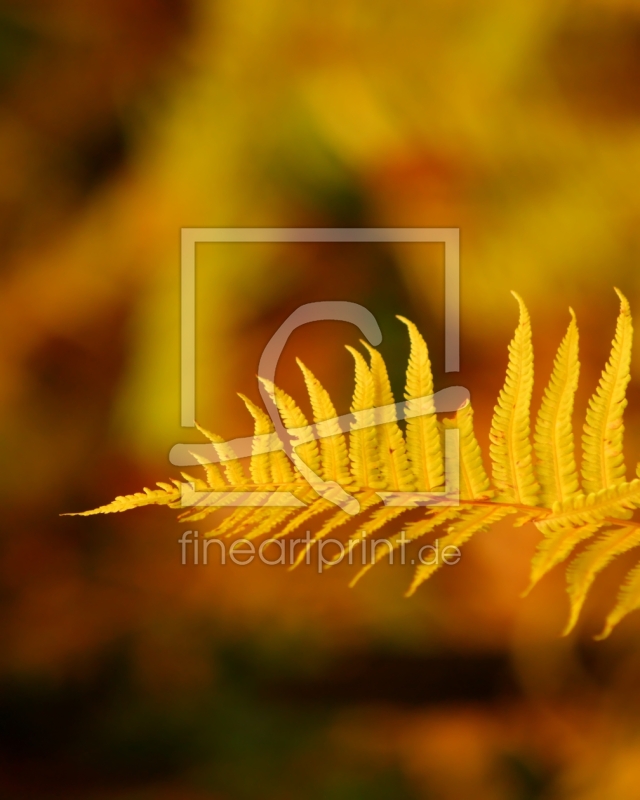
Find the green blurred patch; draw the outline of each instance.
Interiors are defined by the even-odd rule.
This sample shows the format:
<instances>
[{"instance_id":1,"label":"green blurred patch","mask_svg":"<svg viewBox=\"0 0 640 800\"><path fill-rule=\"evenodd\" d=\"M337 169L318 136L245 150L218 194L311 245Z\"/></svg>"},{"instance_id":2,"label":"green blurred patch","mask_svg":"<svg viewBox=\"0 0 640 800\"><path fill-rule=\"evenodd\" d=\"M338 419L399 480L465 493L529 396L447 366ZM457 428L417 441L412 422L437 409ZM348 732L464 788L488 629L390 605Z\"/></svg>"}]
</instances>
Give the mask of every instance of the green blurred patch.
<instances>
[{"instance_id":1,"label":"green blurred patch","mask_svg":"<svg viewBox=\"0 0 640 800\"><path fill-rule=\"evenodd\" d=\"M9 14L6 9L0 9L0 90L4 89L6 85L18 74L40 40L39 36L32 30Z\"/></svg>"}]
</instances>

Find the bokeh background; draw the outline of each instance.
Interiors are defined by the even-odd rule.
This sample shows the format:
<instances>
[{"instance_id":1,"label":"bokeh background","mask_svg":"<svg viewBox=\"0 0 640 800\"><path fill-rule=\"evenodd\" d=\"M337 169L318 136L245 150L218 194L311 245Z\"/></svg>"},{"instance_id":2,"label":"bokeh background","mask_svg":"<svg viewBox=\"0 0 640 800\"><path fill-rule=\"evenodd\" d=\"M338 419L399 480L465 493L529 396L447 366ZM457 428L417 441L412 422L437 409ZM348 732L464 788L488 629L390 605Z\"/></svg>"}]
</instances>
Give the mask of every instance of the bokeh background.
<instances>
[{"instance_id":1,"label":"bokeh background","mask_svg":"<svg viewBox=\"0 0 640 800\"><path fill-rule=\"evenodd\" d=\"M167 458L173 443L198 438L179 427L179 231L182 226L454 226L462 229L462 364L459 376L443 373L443 250L436 245L201 246L198 251L198 418L227 438L252 432L237 391L258 399L255 375L261 350L279 324L301 303L324 299L360 301L379 318L395 389L400 392L408 348L399 313L416 320L431 345L437 389L458 382L470 388L483 446L517 314L509 289L520 291L532 312L539 399L572 305L579 318L583 367L576 416L581 417L608 353L617 311L615 284L640 308L640 4L634 0L551 1L341 0L299 4L270 0L5 0L0 3L0 684L0 797L109 800L410 800L523 800L549 798L630 800L640 796L640 614L630 616L604 644L591 642L637 552L612 565L597 582L578 629L568 640L558 638L568 611L561 568L521 600L538 534L532 527L499 526L466 545L461 563L436 575L410 600L403 599L411 568L380 566L351 591L347 565L324 574L259 565L182 567L177 539L184 527L162 508L100 518L59 517L178 474ZM346 411L352 387L351 362L342 345L357 343L358 333L346 324L322 323L294 333L277 374L283 387L303 398L293 356L300 355L334 393L340 412ZM639 358L634 357L626 442L629 468L640 458Z\"/></svg>"}]
</instances>

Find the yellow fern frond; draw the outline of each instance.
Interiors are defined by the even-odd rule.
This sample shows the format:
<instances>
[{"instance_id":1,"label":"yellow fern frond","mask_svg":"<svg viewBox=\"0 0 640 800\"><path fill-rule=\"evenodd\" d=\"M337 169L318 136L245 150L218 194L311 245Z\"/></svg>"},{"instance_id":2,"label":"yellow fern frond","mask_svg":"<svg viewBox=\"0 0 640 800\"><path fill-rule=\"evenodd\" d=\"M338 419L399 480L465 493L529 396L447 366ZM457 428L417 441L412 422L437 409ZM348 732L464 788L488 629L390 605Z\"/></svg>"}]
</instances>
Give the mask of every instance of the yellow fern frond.
<instances>
[{"instance_id":1,"label":"yellow fern frond","mask_svg":"<svg viewBox=\"0 0 640 800\"><path fill-rule=\"evenodd\" d=\"M181 474L185 481L190 484L194 491L204 493L213 492L209 478L209 472L206 467L215 465L211 464L196 454L192 454L205 468L205 473L207 476L207 480L198 479L183 471ZM179 520L185 522L192 522L201 520L216 510L214 507L208 505L204 506L192 506L188 507L177 516ZM218 492L228 492L228 486L218 469L216 476L214 473L214 480L219 480L220 484L218 488L213 491Z\"/></svg>"},{"instance_id":2,"label":"yellow fern frond","mask_svg":"<svg viewBox=\"0 0 640 800\"><path fill-rule=\"evenodd\" d=\"M250 471L252 482L258 486L271 484L272 480L271 465L271 455L281 455L278 453L263 453L257 454L255 444L254 451L250 460ZM275 429L267 414L244 395L240 393L238 393L254 420L254 436L257 437L265 434L269 434Z\"/></svg>"},{"instance_id":3,"label":"yellow fern frond","mask_svg":"<svg viewBox=\"0 0 640 800\"><path fill-rule=\"evenodd\" d=\"M458 410L454 418L440 421L430 412L433 383L427 346L414 324L400 317L409 330L410 352L405 391L406 442L400 426L383 357L368 345L370 366L362 355L349 347L355 361L355 385L351 408L353 417L347 439L328 393L306 365L300 364L316 422L311 426L293 398L268 381L261 380L279 410L285 428L293 431L293 465L266 412L241 395L254 421L254 439L248 477L230 443L198 426L212 443L223 468L194 451L194 458L205 470L206 480L182 472L185 482L159 483L157 489L123 497L83 515L121 511L154 503L182 510L179 518L193 522L233 503L237 506L207 535L283 538L315 521L316 533L290 544L289 553L300 540L307 543L291 567L301 563L314 545L355 518L356 532L346 539L349 557L359 545L371 554L351 583L405 544L442 529L446 532L435 539L436 559L419 565L407 594L411 594L443 564L447 548L458 548L477 532L487 529L508 515L517 514L514 528L532 521L544 536L532 561L530 588L585 540L597 537L566 569L571 611L565 634L574 627L587 594L597 575L612 559L640 544L640 525L626 520L640 505L640 467L637 479L625 482L622 415L629 376L632 328L629 305L619 291L621 307L610 357L588 409L583 439L583 493L579 488L573 448L572 415L578 376L578 331L574 314L556 356L535 426L535 465L530 437L530 406L533 382L533 356L529 315L519 295L519 322L509 349L507 375L496 406L489 434L495 492L484 469L481 450L474 432L471 404ZM415 493L440 492L452 466L459 469L460 505L425 506L422 517L382 539L372 537L410 511L419 513ZM627 613L640 607L640 565L631 572L601 636L606 636ZM442 442L454 428L459 434L459 454L444 470ZM453 501L455 482L448 481L446 503Z\"/></svg>"},{"instance_id":4,"label":"yellow fern frond","mask_svg":"<svg viewBox=\"0 0 640 800\"><path fill-rule=\"evenodd\" d=\"M524 593L525 597L548 572L567 558L579 543L589 538L603 526L599 520L575 526L567 525L546 536L539 544L531 564L530 583Z\"/></svg>"},{"instance_id":5,"label":"yellow fern frond","mask_svg":"<svg viewBox=\"0 0 640 800\"><path fill-rule=\"evenodd\" d=\"M361 525L360 530L349 538L348 545L350 551L363 541L392 521L396 519L409 510L409 508L403 507L386 507L376 510L366 522Z\"/></svg>"},{"instance_id":6,"label":"yellow fern frond","mask_svg":"<svg viewBox=\"0 0 640 800\"><path fill-rule=\"evenodd\" d=\"M285 428L297 428L311 430L307 418L290 395L266 379L259 378L275 402L282 417ZM322 465L320 451L317 440L313 439L297 446L295 453L314 473L320 474Z\"/></svg>"},{"instance_id":7,"label":"yellow fern frond","mask_svg":"<svg viewBox=\"0 0 640 800\"><path fill-rule=\"evenodd\" d=\"M406 427L406 449L413 473L417 490L424 492L440 491L443 487L443 456L439 430L435 414L420 414L425 402L418 399L433 395L433 383L431 365L426 344L414 323L399 315L398 319L407 326L410 338L410 354L407 372L405 393L407 426Z\"/></svg>"},{"instance_id":8,"label":"yellow fern frond","mask_svg":"<svg viewBox=\"0 0 640 800\"><path fill-rule=\"evenodd\" d=\"M582 468L584 491L588 493L606 489L624 480L626 473L623 450L623 413L627 403L625 395L630 376L630 362L633 330L629 304L620 291L616 289L621 305L610 357L596 391L589 402L583 436L583 464Z\"/></svg>"},{"instance_id":9,"label":"yellow fern frond","mask_svg":"<svg viewBox=\"0 0 640 800\"><path fill-rule=\"evenodd\" d=\"M211 441L221 461L222 461L227 480L230 486L236 487L245 485L249 482L242 465L240 461L236 459L235 454L226 441L218 435L213 433L196 423L197 429Z\"/></svg>"},{"instance_id":10,"label":"yellow fern frond","mask_svg":"<svg viewBox=\"0 0 640 800\"><path fill-rule=\"evenodd\" d=\"M267 492L285 484L294 482L294 475L289 459L281 449L267 453L259 452L256 438L249 466L251 479L256 489L261 487L265 489L260 495L266 503L268 496ZM239 508L224 522L206 536L220 535L232 531L236 534L255 524L262 528L267 527L269 522L275 525L286 516L299 509L279 508L267 508L258 506L254 508ZM273 433L275 427L266 412L240 393L238 393L254 420L254 436L259 437Z\"/></svg>"},{"instance_id":11,"label":"yellow fern frond","mask_svg":"<svg viewBox=\"0 0 640 800\"><path fill-rule=\"evenodd\" d=\"M249 489L251 483L249 478L246 474L242 464L229 444L218 435L211 432L196 423L196 427L211 441L222 463L229 486L224 488L235 491ZM239 530L241 524L253 518L256 511L254 507L239 506L234 508L231 514L213 531L206 535L219 535L229 530ZM194 515L185 515L189 520L194 521L199 518L206 516L214 511L218 510L216 506L207 506ZM260 456L253 456L250 461L250 469L255 470L254 461Z\"/></svg>"},{"instance_id":12,"label":"yellow fern frond","mask_svg":"<svg viewBox=\"0 0 640 800\"><path fill-rule=\"evenodd\" d=\"M228 489L228 484L222 474L217 464L211 462L195 452L191 453L191 454L202 467L205 471L208 486L211 490L218 491L224 491Z\"/></svg>"},{"instance_id":13,"label":"yellow fern frond","mask_svg":"<svg viewBox=\"0 0 640 800\"><path fill-rule=\"evenodd\" d=\"M256 516L256 521L250 521L240 529L234 529L228 532L228 536L234 536L244 532L244 537L250 540L257 539L271 533L281 526L284 522L292 517L296 517L294 529L305 523L304 520L300 520L300 516L308 510L306 508L302 511L298 508L275 508L273 509L261 509L262 513ZM308 500L313 495L313 502L324 503L312 492L302 492L298 491L293 494L303 501ZM281 538L284 532L276 534L275 538ZM269 510L273 513L268 514ZM313 508L312 504L309 508ZM248 531L245 530L249 527Z\"/></svg>"},{"instance_id":14,"label":"yellow fern frond","mask_svg":"<svg viewBox=\"0 0 640 800\"><path fill-rule=\"evenodd\" d=\"M315 423L331 420L328 431L334 434L320 438L320 447L323 478L328 481L334 481L347 487L353 482L350 471L348 449L345 435L341 430L336 418L337 413L328 393L319 381L300 359L296 359L304 377L312 407Z\"/></svg>"},{"instance_id":15,"label":"yellow fern frond","mask_svg":"<svg viewBox=\"0 0 640 800\"><path fill-rule=\"evenodd\" d=\"M284 535L297 528L314 515L319 513L317 503L323 504L326 502L320 499L314 491L306 484L300 483L299 489L293 485L289 485L288 489L305 507L279 507L271 508L258 506L254 508L239 507L213 530L206 533L205 536L223 536L232 537L242 534L249 539L257 538L270 532L281 525L288 519L295 517L287 528L276 536ZM324 510L322 504L319 510Z\"/></svg>"},{"instance_id":16,"label":"yellow fern frond","mask_svg":"<svg viewBox=\"0 0 640 800\"><path fill-rule=\"evenodd\" d=\"M534 438L539 480L541 485L541 500L544 505L550 507L557 501L562 501L576 494L579 490L578 474L574 454L574 442L572 422L574 399L579 377L578 344L579 338L574 311L570 309L572 318L565 336L558 350L549 384L546 388L537 420Z\"/></svg>"},{"instance_id":17,"label":"yellow fern frond","mask_svg":"<svg viewBox=\"0 0 640 800\"><path fill-rule=\"evenodd\" d=\"M492 493L488 477L484 468L481 451L474 432L473 421L473 411L470 403L456 412L456 416L452 419L443 419L443 429L459 429L459 443L460 457L459 461L460 475L460 498L465 499L477 499L490 497Z\"/></svg>"},{"instance_id":18,"label":"yellow fern frond","mask_svg":"<svg viewBox=\"0 0 640 800\"><path fill-rule=\"evenodd\" d=\"M254 443L252 456L250 460L250 474L255 487L275 488L286 486L289 490L293 489L292 484L300 481L300 476L294 472L290 461L282 449L278 449L265 453L258 444L258 438L274 434L274 427L271 420L264 410L256 405L240 392L239 396L243 401L254 420ZM282 509L268 509L272 512L284 510Z\"/></svg>"},{"instance_id":19,"label":"yellow fern frond","mask_svg":"<svg viewBox=\"0 0 640 800\"><path fill-rule=\"evenodd\" d=\"M193 476L185 471L181 471L181 475L186 482L190 483L193 487L195 491L200 492L205 492L209 490L209 486L206 480L199 478Z\"/></svg>"},{"instance_id":20,"label":"yellow fern frond","mask_svg":"<svg viewBox=\"0 0 640 800\"><path fill-rule=\"evenodd\" d=\"M331 516L314 536L307 546L301 551L290 568L292 569L302 564L312 546L332 533L340 527L352 521L354 517L341 510ZM367 491L356 495L359 501L362 514L381 502L380 498L373 492ZM336 562L330 562L331 565Z\"/></svg>"},{"instance_id":21,"label":"yellow fern frond","mask_svg":"<svg viewBox=\"0 0 640 800\"><path fill-rule=\"evenodd\" d=\"M236 535L245 531L248 527L253 526L251 532L246 534L248 538L255 538L260 535L264 535L301 510L297 508L239 508L215 529L204 535L208 536L223 535ZM268 489L302 481L301 476L293 471L289 458L280 450L266 454L252 455L250 466L253 481L259 485L269 484ZM274 426L267 414L243 395L239 394L255 421L254 436L273 433ZM290 423L293 428L293 423L306 424L306 418L288 402L289 398L278 387L273 387L276 400L285 410L281 412L285 420L285 424ZM304 491L293 493L302 500L311 493Z\"/></svg>"},{"instance_id":22,"label":"yellow fern frond","mask_svg":"<svg viewBox=\"0 0 640 800\"><path fill-rule=\"evenodd\" d=\"M490 434L490 453L493 464L493 478L501 501L536 506L539 488L534 472L530 436L530 406L533 383L533 357L530 318L523 301L516 293L512 292L519 304L520 318L514 337L509 346L509 359L505 384L500 393L493 417Z\"/></svg>"},{"instance_id":23,"label":"yellow fern frond","mask_svg":"<svg viewBox=\"0 0 640 800\"><path fill-rule=\"evenodd\" d=\"M171 484L159 481L155 484L161 488L153 490L145 487L142 492L135 493L130 495L118 496L110 503L95 509L82 512L73 512L64 514L64 516L89 516L99 514L115 513L149 505L167 505L172 508L180 508L181 502L181 487L179 482L175 481Z\"/></svg>"},{"instance_id":24,"label":"yellow fern frond","mask_svg":"<svg viewBox=\"0 0 640 800\"><path fill-rule=\"evenodd\" d=\"M412 583L407 591L405 596L410 596L414 594L418 587L443 565L446 556L445 551L449 548L459 548L476 533L489 527L512 512L511 508L503 507L485 507L473 511L458 522L450 526L446 535L436 540L437 546L436 556L432 562L420 564L416 569Z\"/></svg>"},{"instance_id":25,"label":"yellow fern frond","mask_svg":"<svg viewBox=\"0 0 640 800\"><path fill-rule=\"evenodd\" d=\"M571 606L569 619L563 632L564 636L568 635L575 626L589 590L597 576L613 559L633 548L640 546L640 526L634 525L610 531L600 537L582 553L573 560L567 570L567 590Z\"/></svg>"},{"instance_id":26,"label":"yellow fern frond","mask_svg":"<svg viewBox=\"0 0 640 800\"><path fill-rule=\"evenodd\" d=\"M460 515L462 511L458 508L446 507L434 511L431 515L424 519L407 526L406 530L396 533L384 540L375 542L373 557L368 560L350 582L350 587L354 587L359 580L374 566L386 557L390 557L399 548L426 535L442 524Z\"/></svg>"},{"instance_id":27,"label":"yellow fern frond","mask_svg":"<svg viewBox=\"0 0 640 800\"><path fill-rule=\"evenodd\" d=\"M415 489L415 482L407 455L406 446L402 432L397 422L397 415L392 411L385 415L386 421L376 427L378 435L382 473L386 483L386 488L392 491L411 491ZM363 341L363 343L371 355L371 372L373 379L375 404L378 408L395 404L385 363L380 353Z\"/></svg>"},{"instance_id":28,"label":"yellow fern frond","mask_svg":"<svg viewBox=\"0 0 640 800\"><path fill-rule=\"evenodd\" d=\"M298 511L297 515L286 526L286 527L276 534L275 538L281 538L290 534L296 531L315 517L323 513L335 508L335 505L325 499L316 497L307 508L302 511Z\"/></svg>"},{"instance_id":29,"label":"yellow fern frond","mask_svg":"<svg viewBox=\"0 0 640 800\"><path fill-rule=\"evenodd\" d=\"M636 609L640 608L640 563L628 573L618 597L618 601L612 612L607 617L603 631L598 636L594 637L599 641L608 637L613 629L623 618Z\"/></svg>"},{"instance_id":30,"label":"yellow fern frond","mask_svg":"<svg viewBox=\"0 0 640 800\"><path fill-rule=\"evenodd\" d=\"M630 511L640 506L640 479L635 479L630 482L624 482L588 495L580 494L574 496L561 503L556 503L552 512L540 517L535 524L543 534L550 535L571 526L577 527L594 522L602 522L609 517L621 518Z\"/></svg>"},{"instance_id":31,"label":"yellow fern frond","mask_svg":"<svg viewBox=\"0 0 640 800\"><path fill-rule=\"evenodd\" d=\"M347 349L355 359L355 387L350 411L354 414L360 411L365 427L351 426L349 455L352 473L358 486L374 489L384 489L386 485L380 470L380 461L378 441L378 434L375 427L375 391L372 374L362 354L347 345Z\"/></svg>"}]
</instances>

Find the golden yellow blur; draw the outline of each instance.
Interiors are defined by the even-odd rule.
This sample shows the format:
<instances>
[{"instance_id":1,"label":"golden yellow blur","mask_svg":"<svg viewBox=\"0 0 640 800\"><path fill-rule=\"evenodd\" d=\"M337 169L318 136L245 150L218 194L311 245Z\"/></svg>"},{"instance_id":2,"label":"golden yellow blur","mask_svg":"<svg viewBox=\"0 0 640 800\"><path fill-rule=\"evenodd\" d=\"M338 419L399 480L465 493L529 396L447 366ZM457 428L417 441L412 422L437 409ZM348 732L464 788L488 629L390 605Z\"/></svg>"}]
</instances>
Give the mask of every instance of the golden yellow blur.
<instances>
[{"instance_id":1,"label":"golden yellow blur","mask_svg":"<svg viewBox=\"0 0 640 800\"><path fill-rule=\"evenodd\" d=\"M350 591L350 568L287 571L279 566L180 565L180 525L160 509L86 520L57 515L100 505L173 473L167 454L174 443L201 439L180 427L180 228L198 226L362 227L453 226L461 231L461 372L444 373L443 251L437 245L199 245L197 275L197 418L224 438L252 433L239 392L258 402L257 362L269 337L298 305L318 300L351 300L370 308L379 322L392 385L398 400L409 347L397 313L415 321L430 344L436 390L457 383L470 388L483 450L518 314L510 290L525 298L534 329L536 411L572 306L580 326L581 370L575 418L581 419L608 355L621 289L640 320L640 3L629 0L491 2L347 0L310 4L238 0L6 0L0 9L0 448L4 524L0 541L0 794L6 797L136 800L370 799L634 798L640 781L638 613L628 616L605 643L592 642L636 553L621 557L597 579L576 631L560 640L568 609L562 568L556 568L523 600L538 533L507 521L469 542L459 566L441 571L409 600L403 598L411 568L380 565ZM357 331L343 322L308 325L293 334L278 370L278 383L299 398L305 389L294 359L299 356L330 391L340 414L349 407ZM640 460L640 362L634 353L625 422L627 465Z\"/></svg>"}]
</instances>

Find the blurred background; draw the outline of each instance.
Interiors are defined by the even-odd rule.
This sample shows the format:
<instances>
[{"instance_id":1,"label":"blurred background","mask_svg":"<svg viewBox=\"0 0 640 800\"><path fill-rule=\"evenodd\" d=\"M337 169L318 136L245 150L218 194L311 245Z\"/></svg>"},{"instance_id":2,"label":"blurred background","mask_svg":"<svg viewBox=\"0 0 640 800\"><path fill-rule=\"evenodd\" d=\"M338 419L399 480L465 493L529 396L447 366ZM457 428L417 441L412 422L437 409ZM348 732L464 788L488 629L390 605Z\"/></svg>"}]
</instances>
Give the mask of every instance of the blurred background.
<instances>
[{"instance_id":1,"label":"blurred background","mask_svg":"<svg viewBox=\"0 0 640 800\"><path fill-rule=\"evenodd\" d=\"M197 410L199 422L229 439L253 430L236 391L258 400L255 376L261 350L281 322L302 303L323 299L359 301L377 316L397 397L409 349L398 313L416 321L430 343L437 389L458 383L470 388L483 449L518 314L510 289L523 294L533 318L538 403L572 305L579 318L583 364L576 412L580 421L608 354L617 312L614 284L640 309L640 4L635 0L417 1L339 0L302 4L260 0L1 0L0 5L0 466L0 797L114 800L411 800L626 799L640 797L640 614L629 616L605 643L592 643L637 552L620 559L599 577L575 634L559 639L568 609L562 569L556 569L523 601L537 531L505 524L470 541L456 569L443 570L406 601L411 568L381 565L350 591L347 565L318 576L313 568L181 566L178 538L185 527L163 508L89 519L60 517L179 474L167 459L174 443L199 439L179 426L179 245L182 226L453 226L461 229L461 372L444 374L443 251L439 245L202 245L198 247ZM345 323L319 323L294 333L280 363L278 382L302 400L304 389L293 358L299 354L332 391L340 413L346 412L352 388L352 361L342 345L357 345L358 331ZM639 358L634 357L626 440L628 470L640 457Z\"/></svg>"}]
</instances>

